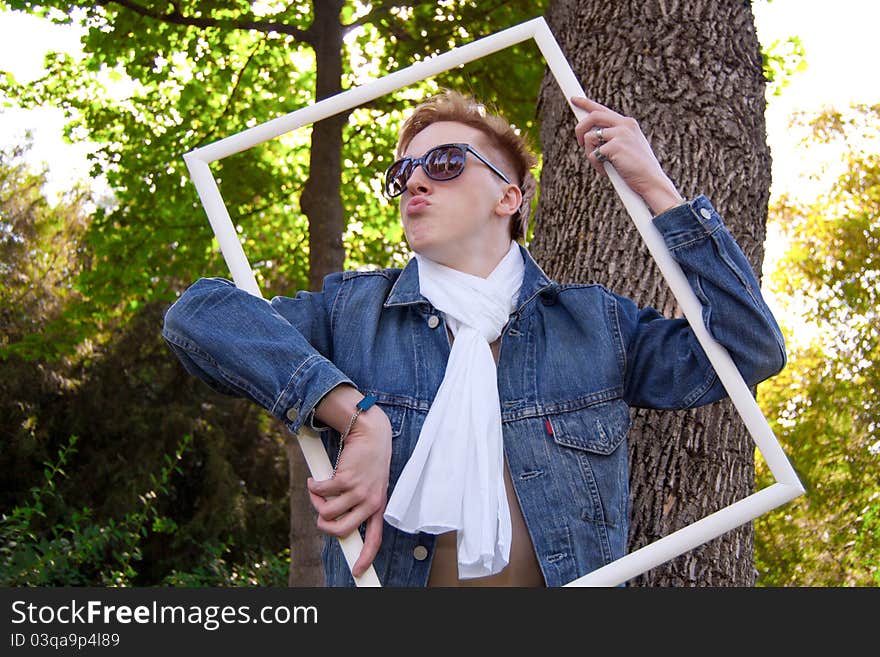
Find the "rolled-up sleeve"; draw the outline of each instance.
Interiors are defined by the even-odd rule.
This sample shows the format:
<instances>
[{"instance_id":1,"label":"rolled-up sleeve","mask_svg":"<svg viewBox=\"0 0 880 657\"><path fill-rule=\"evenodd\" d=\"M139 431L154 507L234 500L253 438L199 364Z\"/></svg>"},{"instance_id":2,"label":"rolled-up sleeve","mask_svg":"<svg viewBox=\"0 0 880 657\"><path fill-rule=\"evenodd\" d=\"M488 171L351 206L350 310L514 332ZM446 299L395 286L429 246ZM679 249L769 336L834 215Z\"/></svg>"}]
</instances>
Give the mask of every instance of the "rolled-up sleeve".
<instances>
[{"instance_id":1,"label":"rolled-up sleeve","mask_svg":"<svg viewBox=\"0 0 880 657\"><path fill-rule=\"evenodd\" d=\"M340 273L326 277L322 292L301 292L293 298L277 297L270 302L237 288L230 281L219 278L205 278L193 283L166 312L162 335L187 370L219 392L251 399L266 409L296 433L305 421L312 425L314 408L323 396L338 385L352 381L331 362L331 331L327 309L342 282Z\"/></svg>"},{"instance_id":2,"label":"rolled-up sleeve","mask_svg":"<svg viewBox=\"0 0 880 657\"><path fill-rule=\"evenodd\" d=\"M746 257L707 198L700 196L655 217L654 221L674 259L678 262L702 307L702 319L712 337L726 348L747 384L754 385L780 371L786 364L785 344L779 326L761 294L759 284ZM727 395L725 390L686 319L666 319L652 308L640 309L631 301L617 296L617 313L626 348L625 389L631 405L656 408L687 408L709 403Z\"/></svg>"}]
</instances>

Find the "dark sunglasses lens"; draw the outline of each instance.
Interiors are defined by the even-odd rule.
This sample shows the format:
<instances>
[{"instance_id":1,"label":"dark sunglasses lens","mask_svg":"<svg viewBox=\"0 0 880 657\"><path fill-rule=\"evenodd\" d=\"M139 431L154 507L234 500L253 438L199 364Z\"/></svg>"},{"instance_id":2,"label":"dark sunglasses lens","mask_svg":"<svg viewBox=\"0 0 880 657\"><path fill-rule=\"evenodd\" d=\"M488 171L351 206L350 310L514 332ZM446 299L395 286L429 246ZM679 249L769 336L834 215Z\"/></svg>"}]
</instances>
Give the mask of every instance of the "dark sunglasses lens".
<instances>
[{"instance_id":1,"label":"dark sunglasses lens","mask_svg":"<svg viewBox=\"0 0 880 657\"><path fill-rule=\"evenodd\" d=\"M457 176L461 173L464 167L466 154L461 148L452 146L446 146L431 150L425 157L425 168L429 176L435 180L448 180Z\"/></svg>"},{"instance_id":2,"label":"dark sunglasses lens","mask_svg":"<svg viewBox=\"0 0 880 657\"><path fill-rule=\"evenodd\" d=\"M388 170L386 176L386 193L392 197L402 194L412 171L412 162L408 159L403 159L394 163Z\"/></svg>"}]
</instances>

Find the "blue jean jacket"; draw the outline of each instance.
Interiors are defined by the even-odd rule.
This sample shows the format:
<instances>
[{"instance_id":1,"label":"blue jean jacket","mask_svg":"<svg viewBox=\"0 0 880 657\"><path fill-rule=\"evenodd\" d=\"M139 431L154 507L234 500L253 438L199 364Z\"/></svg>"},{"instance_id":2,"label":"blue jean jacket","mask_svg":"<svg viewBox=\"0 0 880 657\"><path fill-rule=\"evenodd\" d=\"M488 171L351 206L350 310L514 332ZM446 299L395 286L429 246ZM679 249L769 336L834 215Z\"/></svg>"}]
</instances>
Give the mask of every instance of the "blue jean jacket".
<instances>
[{"instance_id":1,"label":"blue jean jacket","mask_svg":"<svg viewBox=\"0 0 880 657\"><path fill-rule=\"evenodd\" d=\"M594 284L558 284L549 279L522 246L526 269L518 303L502 333L497 371L505 454L516 494L547 586L560 586L625 555L628 534L629 496L627 436L631 406L682 410L716 401L727 394L685 319L668 319ZM392 426L391 492L417 440L423 422L444 375L450 348L444 317L420 293L415 258L403 270L347 271L326 276L323 291L262 301L222 279L200 279L166 313L163 335L187 370L221 392L253 399L296 432L305 421L320 432L332 459L338 446L338 433L314 424L313 408L326 393L341 383L352 383L362 392L376 395ZM751 386L783 369L786 358L782 335L762 296L750 265L707 199L701 196L653 219L704 308L703 317L712 336L726 347L747 383ZM374 568L385 586L426 586L436 537L403 533L386 523ZM354 585L337 540L327 538L322 554L327 585Z\"/></svg>"}]
</instances>

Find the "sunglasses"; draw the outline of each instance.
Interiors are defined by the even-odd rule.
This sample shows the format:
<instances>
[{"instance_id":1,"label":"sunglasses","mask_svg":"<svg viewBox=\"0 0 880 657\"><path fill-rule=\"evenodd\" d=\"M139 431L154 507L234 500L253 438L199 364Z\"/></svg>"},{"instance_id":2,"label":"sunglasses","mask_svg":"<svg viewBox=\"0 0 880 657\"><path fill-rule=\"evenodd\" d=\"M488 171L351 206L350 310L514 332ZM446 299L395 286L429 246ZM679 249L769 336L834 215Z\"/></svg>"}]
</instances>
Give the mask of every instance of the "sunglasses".
<instances>
[{"instance_id":1,"label":"sunglasses","mask_svg":"<svg viewBox=\"0 0 880 657\"><path fill-rule=\"evenodd\" d=\"M388 197L393 198L402 194L406 188L406 184L417 168L421 166L428 177L436 181L447 181L458 177L464 170L468 152L473 154L504 181L510 183L509 178L471 146L463 143L439 145L427 151L422 157L416 158L406 157L396 161L386 170L385 179L385 192Z\"/></svg>"}]
</instances>

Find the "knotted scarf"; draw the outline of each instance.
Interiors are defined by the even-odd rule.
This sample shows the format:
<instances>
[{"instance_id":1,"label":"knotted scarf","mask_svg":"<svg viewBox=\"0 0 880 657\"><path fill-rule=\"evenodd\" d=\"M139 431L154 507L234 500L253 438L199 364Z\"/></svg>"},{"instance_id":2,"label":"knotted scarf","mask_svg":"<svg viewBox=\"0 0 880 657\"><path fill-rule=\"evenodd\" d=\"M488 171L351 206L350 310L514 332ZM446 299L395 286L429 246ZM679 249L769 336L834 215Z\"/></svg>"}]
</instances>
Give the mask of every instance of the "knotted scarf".
<instances>
[{"instance_id":1,"label":"knotted scarf","mask_svg":"<svg viewBox=\"0 0 880 657\"><path fill-rule=\"evenodd\" d=\"M511 535L511 519L504 486L502 428L496 364L489 345L500 336L515 306L523 280L524 263L517 244L512 241L509 251L486 279L455 270L418 255L420 292L444 315L454 338L444 377L427 415L414 450L399 478L386 508L384 517L391 525L410 533L424 532L436 534L457 530L458 577L473 578L499 573L509 562Z\"/></svg>"}]
</instances>

